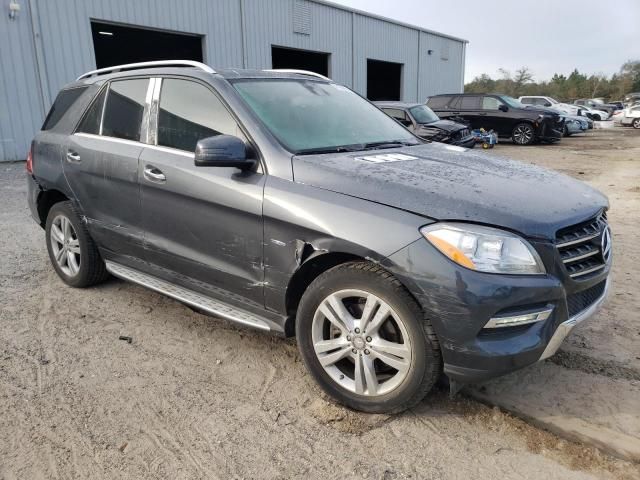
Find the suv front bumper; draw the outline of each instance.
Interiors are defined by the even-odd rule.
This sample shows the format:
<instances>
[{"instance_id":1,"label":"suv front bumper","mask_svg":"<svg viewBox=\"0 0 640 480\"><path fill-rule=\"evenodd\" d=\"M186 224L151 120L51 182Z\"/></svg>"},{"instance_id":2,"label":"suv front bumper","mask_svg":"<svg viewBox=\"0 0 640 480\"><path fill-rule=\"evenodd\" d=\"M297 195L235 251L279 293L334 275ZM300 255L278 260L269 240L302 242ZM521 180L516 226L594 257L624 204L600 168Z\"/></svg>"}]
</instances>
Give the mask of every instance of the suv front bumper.
<instances>
[{"instance_id":1,"label":"suv front bumper","mask_svg":"<svg viewBox=\"0 0 640 480\"><path fill-rule=\"evenodd\" d=\"M439 252L426 241L421 239L390 256L383 264L406 286L421 305L438 336L444 363L444 373L451 379L461 383L475 383L509 373L552 356L575 326L590 317L605 300L609 287L610 263L597 274L579 282L570 279L560 270L548 268L546 275L502 275L476 272L457 265ZM553 310L547 319L526 325L498 328L486 328L490 319L507 315L520 315L526 312L546 310ZM589 299L578 312L571 305L577 296ZM592 296L589 292L597 292L597 299Z\"/></svg>"}]
</instances>

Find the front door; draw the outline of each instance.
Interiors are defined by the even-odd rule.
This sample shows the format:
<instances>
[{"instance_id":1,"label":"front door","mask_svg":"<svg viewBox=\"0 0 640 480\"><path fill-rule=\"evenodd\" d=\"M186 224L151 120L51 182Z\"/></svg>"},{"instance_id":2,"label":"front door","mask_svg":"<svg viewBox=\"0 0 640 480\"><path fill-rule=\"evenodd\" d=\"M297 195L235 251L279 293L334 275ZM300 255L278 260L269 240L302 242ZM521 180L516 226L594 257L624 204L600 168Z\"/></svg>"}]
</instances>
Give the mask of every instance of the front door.
<instances>
[{"instance_id":1,"label":"front door","mask_svg":"<svg viewBox=\"0 0 640 480\"><path fill-rule=\"evenodd\" d=\"M144 146L141 142L142 128L149 78L126 80L114 81L102 88L83 117L75 133L70 136L63 152L63 170L93 237L101 248L108 250L120 258L143 258L142 233L138 176L138 160Z\"/></svg>"},{"instance_id":2,"label":"front door","mask_svg":"<svg viewBox=\"0 0 640 480\"><path fill-rule=\"evenodd\" d=\"M140 158L140 177L146 257L159 274L170 280L195 289L206 291L225 300L250 300L259 306L263 306L263 231L262 208L265 176L261 171L245 172L229 167L195 167L194 162L195 145L199 139L222 134L234 135L247 140L238 124L227 108L209 86L192 80L165 78L161 83L156 133L156 145L145 148Z\"/></svg>"}]
</instances>

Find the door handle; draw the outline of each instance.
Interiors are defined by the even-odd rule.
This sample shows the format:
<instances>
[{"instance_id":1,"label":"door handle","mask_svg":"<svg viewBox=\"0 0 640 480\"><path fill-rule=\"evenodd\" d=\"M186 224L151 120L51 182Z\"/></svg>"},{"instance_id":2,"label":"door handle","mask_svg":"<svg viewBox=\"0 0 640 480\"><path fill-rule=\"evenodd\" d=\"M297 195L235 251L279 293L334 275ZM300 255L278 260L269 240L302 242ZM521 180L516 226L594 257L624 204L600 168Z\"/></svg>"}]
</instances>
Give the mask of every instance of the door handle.
<instances>
[{"instance_id":1,"label":"door handle","mask_svg":"<svg viewBox=\"0 0 640 480\"><path fill-rule=\"evenodd\" d=\"M66 158L68 162L75 163L80 163L81 159L80 155L76 152L72 150L68 150L66 154Z\"/></svg>"},{"instance_id":2,"label":"door handle","mask_svg":"<svg viewBox=\"0 0 640 480\"><path fill-rule=\"evenodd\" d=\"M143 173L144 177L148 180L155 183L162 183L166 182L166 176L157 168L149 165L145 167Z\"/></svg>"}]
</instances>

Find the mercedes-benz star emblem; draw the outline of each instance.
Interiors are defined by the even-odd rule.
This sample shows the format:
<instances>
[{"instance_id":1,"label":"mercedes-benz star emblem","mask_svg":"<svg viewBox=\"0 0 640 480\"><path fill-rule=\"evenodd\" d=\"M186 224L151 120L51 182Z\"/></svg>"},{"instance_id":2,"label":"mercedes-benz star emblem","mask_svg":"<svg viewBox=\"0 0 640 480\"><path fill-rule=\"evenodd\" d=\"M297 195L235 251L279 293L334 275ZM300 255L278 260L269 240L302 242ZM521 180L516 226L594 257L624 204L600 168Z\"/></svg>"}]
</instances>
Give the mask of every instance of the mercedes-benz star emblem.
<instances>
[{"instance_id":1,"label":"mercedes-benz star emblem","mask_svg":"<svg viewBox=\"0 0 640 480\"><path fill-rule=\"evenodd\" d=\"M611 246L611 234L609 226L606 226L602 233L601 240L601 248L603 257L606 263L610 260L612 244Z\"/></svg>"}]
</instances>

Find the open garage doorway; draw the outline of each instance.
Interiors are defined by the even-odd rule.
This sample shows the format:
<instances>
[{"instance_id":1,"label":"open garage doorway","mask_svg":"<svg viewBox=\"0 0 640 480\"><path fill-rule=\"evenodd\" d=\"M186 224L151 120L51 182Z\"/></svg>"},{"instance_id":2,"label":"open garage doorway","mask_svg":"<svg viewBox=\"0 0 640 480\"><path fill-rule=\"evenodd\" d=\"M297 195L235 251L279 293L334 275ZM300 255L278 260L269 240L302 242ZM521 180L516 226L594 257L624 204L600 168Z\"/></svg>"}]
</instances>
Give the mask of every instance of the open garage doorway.
<instances>
[{"instance_id":1,"label":"open garage doorway","mask_svg":"<svg viewBox=\"0 0 640 480\"><path fill-rule=\"evenodd\" d=\"M402 64L377 60L367 59L367 99L374 101L382 101L386 100L399 101L401 97Z\"/></svg>"},{"instance_id":2,"label":"open garage doorway","mask_svg":"<svg viewBox=\"0 0 640 480\"><path fill-rule=\"evenodd\" d=\"M329 75L329 53L320 52L272 46L272 68L277 69L301 69L315 72L328 77Z\"/></svg>"},{"instance_id":3,"label":"open garage doorway","mask_svg":"<svg viewBox=\"0 0 640 480\"><path fill-rule=\"evenodd\" d=\"M165 60L175 60L173 59L203 61L202 37L197 35L181 34L156 30L91 21L92 34L97 68L102 68L117 65L144 61Z\"/></svg>"}]
</instances>

